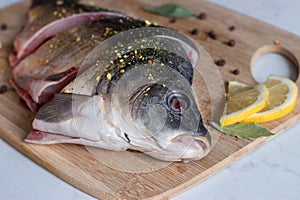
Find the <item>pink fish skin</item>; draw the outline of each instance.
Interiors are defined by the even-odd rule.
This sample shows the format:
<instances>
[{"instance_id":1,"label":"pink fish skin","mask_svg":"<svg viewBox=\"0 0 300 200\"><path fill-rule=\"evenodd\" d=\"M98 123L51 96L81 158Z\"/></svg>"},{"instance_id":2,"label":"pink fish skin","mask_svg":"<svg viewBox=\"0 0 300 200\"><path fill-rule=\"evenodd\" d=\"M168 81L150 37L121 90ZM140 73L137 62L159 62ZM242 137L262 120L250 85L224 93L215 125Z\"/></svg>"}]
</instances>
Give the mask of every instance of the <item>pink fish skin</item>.
<instances>
[{"instance_id":1,"label":"pink fish skin","mask_svg":"<svg viewBox=\"0 0 300 200\"><path fill-rule=\"evenodd\" d=\"M111 12L105 9L94 7L78 4L74 1L66 1L61 5L57 5L55 1L38 1L34 3L28 15L28 21L14 40L14 44L15 52L11 54L9 59L12 66L16 65L23 59L31 53L35 51L45 40L69 29L81 23L85 23L92 20L104 18L115 18L124 17L124 15L116 12Z\"/></svg>"}]
</instances>

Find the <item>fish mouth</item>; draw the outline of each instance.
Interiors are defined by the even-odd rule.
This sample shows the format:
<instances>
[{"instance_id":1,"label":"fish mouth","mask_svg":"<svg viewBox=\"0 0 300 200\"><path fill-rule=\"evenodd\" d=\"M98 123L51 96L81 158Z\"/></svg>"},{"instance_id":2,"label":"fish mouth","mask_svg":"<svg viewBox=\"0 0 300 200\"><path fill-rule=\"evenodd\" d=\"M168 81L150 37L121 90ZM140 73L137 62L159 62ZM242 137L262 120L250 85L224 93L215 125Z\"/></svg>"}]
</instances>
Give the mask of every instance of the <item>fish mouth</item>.
<instances>
[{"instance_id":1,"label":"fish mouth","mask_svg":"<svg viewBox=\"0 0 300 200\"><path fill-rule=\"evenodd\" d=\"M210 149L210 145L211 145L209 141L205 138L195 138L194 141L202 148L204 152L206 152Z\"/></svg>"},{"instance_id":2,"label":"fish mouth","mask_svg":"<svg viewBox=\"0 0 300 200\"><path fill-rule=\"evenodd\" d=\"M172 142L181 144L183 146L183 150L182 154L179 159L180 160L186 162L194 160L198 160L202 158L208 154L210 152L211 148L211 138L209 134L204 135L206 136L202 136L191 134L189 134L185 133L187 134L182 134L172 139Z\"/></svg>"},{"instance_id":3,"label":"fish mouth","mask_svg":"<svg viewBox=\"0 0 300 200\"><path fill-rule=\"evenodd\" d=\"M199 136L195 136L194 139L194 145L198 145L197 146L202 148L203 152L204 156L203 154L203 157L207 155L209 152L211 148L211 140L209 134L205 137Z\"/></svg>"}]
</instances>

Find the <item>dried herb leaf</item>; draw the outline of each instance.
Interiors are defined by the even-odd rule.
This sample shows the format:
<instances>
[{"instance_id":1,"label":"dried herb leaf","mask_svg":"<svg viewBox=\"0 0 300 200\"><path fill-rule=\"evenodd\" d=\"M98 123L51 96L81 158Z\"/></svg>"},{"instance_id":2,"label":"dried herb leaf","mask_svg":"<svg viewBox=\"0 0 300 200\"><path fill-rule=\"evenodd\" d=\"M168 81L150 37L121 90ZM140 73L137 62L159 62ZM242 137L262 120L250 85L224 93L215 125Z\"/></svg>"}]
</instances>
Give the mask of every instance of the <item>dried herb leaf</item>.
<instances>
[{"instance_id":1,"label":"dried herb leaf","mask_svg":"<svg viewBox=\"0 0 300 200\"><path fill-rule=\"evenodd\" d=\"M266 137L274 135L273 133L272 133L268 130L254 123L240 123L222 127L219 124L212 122L212 124L215 128L221 132L231 136L234 136L243 139L250 139L252 140L261 137Z\"/></svg>"},{"instance_id":2,"label":"dried herb leaf","mask_svg":"<svg viewBox=\"0 0 300 200\"><path fill-rule=\"evenodd\" d=\"M182 6L176 4L170 3L169 4L165 4L161 6L153 7L144 8L144 10L150 12L158 14L167 16L180 17L185 18L194 17L194 14L188 9Z\"/></svg>"}]
</instances>

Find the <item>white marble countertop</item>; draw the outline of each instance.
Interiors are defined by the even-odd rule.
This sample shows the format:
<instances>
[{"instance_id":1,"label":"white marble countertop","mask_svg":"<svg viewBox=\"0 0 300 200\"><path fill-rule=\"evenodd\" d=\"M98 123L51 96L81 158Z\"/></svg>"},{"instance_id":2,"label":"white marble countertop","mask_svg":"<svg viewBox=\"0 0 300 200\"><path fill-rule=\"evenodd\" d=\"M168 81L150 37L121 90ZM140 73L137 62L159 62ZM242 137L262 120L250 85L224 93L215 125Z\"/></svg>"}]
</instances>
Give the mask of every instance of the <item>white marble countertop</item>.
<instances>
[{"instance_id":1,"label":"white marble countertop","mask_svg":"<svg viewBox=\"0 0 300 200\"><path fill-rule=\"evenodd\" d=\"M243 158L219 173L173 199L176 200L182 200L186 199L193 200L199 199L212 200L265 200L269 199L276 200L300 200L300 194L300 122L297 125L291 128L273 140ZM14 200L23 199L27 200L36 199L50 200L54 199L79 200L95 199L94 198L72 187L46 171L22 155L0 139L0 199L7 200ZM299 10L300 6L300 1L294 0L221 0L209 0L218 4L257 18L294 33L300 36L300 14ZM18 0L2 0L0 3L0 8L17 1Z\"/></svg>"}]
</instances>

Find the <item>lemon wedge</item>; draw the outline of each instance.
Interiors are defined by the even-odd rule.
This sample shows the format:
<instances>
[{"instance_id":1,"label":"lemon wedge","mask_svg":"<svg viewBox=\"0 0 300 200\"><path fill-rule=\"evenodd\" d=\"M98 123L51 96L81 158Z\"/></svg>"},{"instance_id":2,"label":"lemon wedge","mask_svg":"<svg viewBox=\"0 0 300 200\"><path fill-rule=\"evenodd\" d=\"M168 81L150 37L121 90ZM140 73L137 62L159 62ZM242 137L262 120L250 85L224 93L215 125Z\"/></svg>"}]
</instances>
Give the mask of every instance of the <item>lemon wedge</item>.
<instances>
[{"instance_id":1,"label":"lemon wedge","mask_svg":"<svg viewBox=\"0 0 300 200\"><path fill-rule=\"evenodd\" d=\"M298 94L298 88L296 84L292 81L290 79L278 76L272 75L266 80L265 84L268 89L270 94L269 99L268 105L263 109L259 112L251 115L243 120L245 122L266 122L280 118L291 112L295 106Z\"/></svg>"},{"instance_id":2,"label":"lemon wedge","mask_svg":"<svg viewBox=\"0 0 300 200\"><path fill-rule=\"evenodd\" d=\"M228 93L226 94L227 102L225 107L224 114L219 121L222 126L227 126L241 121L247 118L251 115L260 111L268 104L269 91L265 85L257 85L253 87L251 86L234 81L230 81L228 87Z\"/></svg>"}]
</instances>

